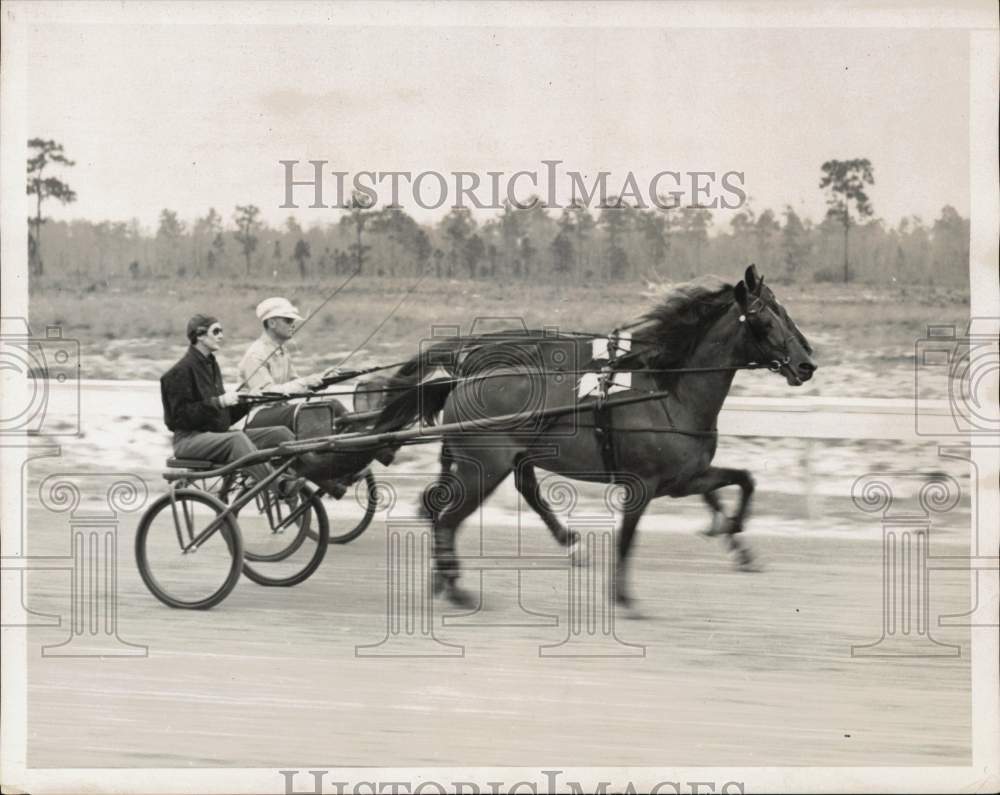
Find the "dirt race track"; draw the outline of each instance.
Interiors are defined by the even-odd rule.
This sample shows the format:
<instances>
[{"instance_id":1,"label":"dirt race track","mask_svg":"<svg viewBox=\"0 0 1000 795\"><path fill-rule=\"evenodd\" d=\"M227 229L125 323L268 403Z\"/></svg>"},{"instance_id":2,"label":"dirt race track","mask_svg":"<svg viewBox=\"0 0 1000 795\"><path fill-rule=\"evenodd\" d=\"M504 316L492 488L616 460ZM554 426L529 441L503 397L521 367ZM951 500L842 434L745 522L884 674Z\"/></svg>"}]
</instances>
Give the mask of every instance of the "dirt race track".
<instances>
[{"instance_id":1,"label":"dirt race track","mask_svg":"<svg viewBox=\"0 0 1000 795\"><path fill-rule=\"evenodd\" d=\"M377 524L352 545L333 547L316 576L294 589L265 589L243 578L225 603L207 612L176 611L159 604L145 589L132 561L133 517L121 527L118 631L122 640L148 646L147 657L112 659L42 657L39 648L66 639L68 626L31 629L28 634L28 764L33 767L246 767L594 765L950 765L970 762L970 682L968 629L937 627L936 615L963 612L969 605L968 574L932 571L930 613L937 641L961 645L961 657L852 658L851 645L877 641L882 627L882 547L878 541L803 535L750 535L767 568L758 574L736 572L717 543L682 532L640 532L632 582L644 618L617 620L618 638L645 647L645 656L543 657L538 648L567 638L567 573L535 570L522 575L522 602L534 612L558 616L558 627L514 605L515 573L494 570L483 575L484 609L470 618L442 622L445 605L435 602L435 635L442 643L464 646L464 657L356 657L355 646L377 643L386 636L386 529ZM31 572L28 605L43 612L65 615L69 572ZM33 553L65 554L66 517L29 512ZM539 524L525 529L526 554L559 554ZM459 552L478 552L476 533L465 532ZM634 654L637 648L611 643L611 654ZM962 554L961 546L941 544L936 554Z\"/></svg>"}]
</instances>

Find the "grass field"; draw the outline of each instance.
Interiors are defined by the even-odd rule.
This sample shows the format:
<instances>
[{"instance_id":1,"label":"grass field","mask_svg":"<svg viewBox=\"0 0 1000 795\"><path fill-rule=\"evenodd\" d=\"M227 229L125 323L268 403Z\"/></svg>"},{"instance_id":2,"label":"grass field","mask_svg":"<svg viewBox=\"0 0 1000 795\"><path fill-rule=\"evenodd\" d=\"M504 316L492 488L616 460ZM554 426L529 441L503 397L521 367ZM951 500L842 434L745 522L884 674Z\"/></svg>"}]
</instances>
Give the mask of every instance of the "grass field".
<instances>
[{"instance_id":1,"label":"grass field","mask_svg":"<svg viewBox=\"0 0 1000 795\"><path fill-rule=\"evenodd\" d=\"M529 327L554 326L564 330L607 331L644 313L669 289L669 285L637 284L563 284L535 286L477 281L407 281L357 277L321 309L294 341L296 359L304 370L338 363L352 351L351 365L404 358L417 350L419 343L450 325L467 334L473 326L495 329L522 322ZM226 347L220 358L224 371L232 375L241 353L260 331L253 309L261 299L274 295L287 295L307 316L338 283L208 282L127 282L82 291L51 288L31 292L30 321L35 334L49 325L62 325L64 335L81 342L84 378L154 378L183 352L185 321L196 312L210 312L220 318L226 331ZM925 336L929 324L955 324L961 332L968 321L968 293L946 288L874 288L863 285L773 285L776 294L816 348L821 370L809 387L810 393L903 397L912 392L914 343Z\"/></svg>"}]
</instances>

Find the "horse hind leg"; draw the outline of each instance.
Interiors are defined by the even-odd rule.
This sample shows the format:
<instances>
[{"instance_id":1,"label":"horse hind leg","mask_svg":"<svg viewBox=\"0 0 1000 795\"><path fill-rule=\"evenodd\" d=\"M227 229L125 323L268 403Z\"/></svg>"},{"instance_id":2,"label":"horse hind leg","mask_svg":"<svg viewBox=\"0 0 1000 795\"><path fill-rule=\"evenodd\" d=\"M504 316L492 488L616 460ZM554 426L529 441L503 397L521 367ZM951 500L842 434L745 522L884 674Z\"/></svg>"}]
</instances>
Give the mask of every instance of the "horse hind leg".
<instances>
[{"instance_id":1,"label":"horse hind leg","mask_svg":"<svg viewBox=\"0 0 1000 795\"><path fill-rule=\"evenodd\" d=\"M457 461L456 466L439 485L448 490L447 502L439 509L434 522L434 557L435 561L434 586L435 595L442 593L455 605L464 608L474 608L477 603L477 598L457 585L460 571L455 542L458 526L482 504L511 471L511 466L488 468L479 459L462 459Z\"/></svg>"},{"instance_id":2,"label":"horse hind leg","mask_svg":"<svg viewBox=\"0 0 1000 795\"><path fill-rule=\"evenodd\" d=\"M446 479L454 467L454 460L446 444L442 444L440 459L441 468L437 479L425 487L421 495L418 511L419 515L435 524L447 499L448 487Z\"/></svg>"},{"instance_id":3,"label":"horse hind leg","mask_svg":"<svg viewBox=\"0 0 1000 795\"><path fill-rule=\"evenodd\" d=\"M567 528L561 523L548 502L542 497L540 486L533 466L528 461L520 460L515 465L515 486L528 504L543 521L558 544L569 549L573 565L584 565L586 561L585 554L580 542L580 537L578 533Z\"/></svg>"}]
</instances>

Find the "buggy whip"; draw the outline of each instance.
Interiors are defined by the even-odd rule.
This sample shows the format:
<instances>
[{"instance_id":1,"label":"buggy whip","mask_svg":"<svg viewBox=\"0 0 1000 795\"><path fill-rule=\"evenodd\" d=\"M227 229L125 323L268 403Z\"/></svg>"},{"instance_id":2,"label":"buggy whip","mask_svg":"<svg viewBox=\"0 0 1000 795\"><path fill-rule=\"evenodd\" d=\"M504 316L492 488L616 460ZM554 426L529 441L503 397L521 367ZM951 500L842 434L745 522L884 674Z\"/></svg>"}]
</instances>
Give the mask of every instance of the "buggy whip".
<instances>
[{"instance_id":1,"label":"buggy whip","mask_svg":"<svg viewBox=\"0 0 1000 795\"><path fill-rule=\"evenodd\" d=\"M320 304L311 312L306 317L302 322L295 327L288 339L292 339L298 332L303 327L334 297L340 292L360 273L360 269L356 269L345 280L326 296ZM236 391L239 391L245 387L249 381L269 360L282 346L279 346L272 351L237 387Z\"/></svg>"}]
</instances>

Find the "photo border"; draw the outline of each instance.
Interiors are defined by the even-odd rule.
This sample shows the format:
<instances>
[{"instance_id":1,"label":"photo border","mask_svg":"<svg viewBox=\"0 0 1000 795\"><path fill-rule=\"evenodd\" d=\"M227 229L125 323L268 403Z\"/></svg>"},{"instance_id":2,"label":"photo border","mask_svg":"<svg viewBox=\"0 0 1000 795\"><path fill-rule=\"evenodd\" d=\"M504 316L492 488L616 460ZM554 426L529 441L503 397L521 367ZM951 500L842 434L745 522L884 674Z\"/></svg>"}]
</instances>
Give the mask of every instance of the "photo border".
<instances>
[{"instance_id":1,"label":"photo border","mask_svg":"<svg viewBox=\"0 0 1000 795\"><path fill-rule=\"evenodd\" d=\"M998 44L996 11L991 3L950 4L946 7L844 7L833 4L677 3L665 7L647 3L518 5L516 18L506 3L335 3L336 22L331 22L330 3L258 4L129 3L123 4L7 2L3 5L0 133L3 201L2 274L3 315L27 317L27 205L23 180L26 149L27 55L34 25L80 21L97 25L137 22L172 24L269 24L459 26L463 25L627 27L722 28L961 28L970 30L970 317L1000 317L997 271L1000 209L997 154ZM743 781L747 792L770 791L996 791L1000 786L1000 683L996 678L1000 641L995 628L970 628L972 691L972 763L968 766L924 767L798 767L564 768L561 780L633 782L638 791L660 781ZM0 754L5 791L66 792L87 789L109 792L282 792L279 769L55 769L26 767L26 629L5 626L3 636ZM350 768L337 770L336 779L343 780L390 780L489 781L543 780L539 768ZM1000 448L973 447L973 458L984 478L982 516L1000 516L995 474L1000 470ZM4 540L20 530L20 492L5 487L0 493ZM1000 547L999 523L988 521L977 530L987 549ZM0 445L0 470L13 472L16 448ZM996 605L1000 591L996 576L989 576L982 592ZM18 400L17 391L3 395L3 402Z\"/></svg>"}]
</instances>

